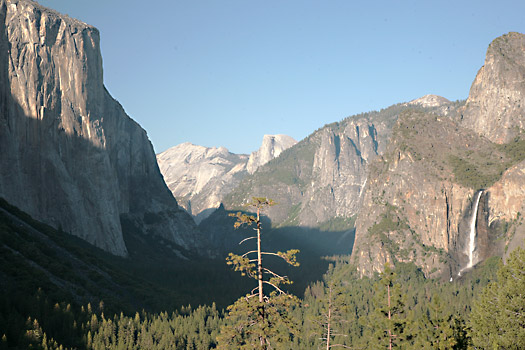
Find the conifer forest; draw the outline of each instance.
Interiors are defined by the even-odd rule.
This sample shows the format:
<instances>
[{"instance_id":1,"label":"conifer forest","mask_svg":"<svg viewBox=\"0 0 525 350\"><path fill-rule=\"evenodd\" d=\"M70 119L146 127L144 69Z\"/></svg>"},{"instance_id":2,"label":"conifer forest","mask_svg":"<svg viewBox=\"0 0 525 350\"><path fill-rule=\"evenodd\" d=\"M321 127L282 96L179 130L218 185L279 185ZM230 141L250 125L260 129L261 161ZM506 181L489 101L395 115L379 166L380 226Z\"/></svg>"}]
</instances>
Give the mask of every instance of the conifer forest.
<instances>
[{"instance_id":1,"label":"conifer forest","mask_svg":"<svg viewBox=\"0 0 525 350\"><path fill-rule=\"evenodd\" d=\"M393 349L523 349L525 345L524 313L525 301L522 294L525 286L525 249L515 249L504 266L498 257L488 259L468 275L453 281L429 279L412 263L398 263L394 269L387 265L382 273L370 277L360 277L347 256L328 256L329 268L320 281L311 283L301 295L289 294L285 287L292 282L278 270L272 271L260 262L274 258L296 266L300 264L300 253L296 250L275 253L256 249L264 244L264 228L256 213L274 202L265 198L254 198L251 204L255 213L231 213L236 218L235 226L251 225L255 227L252 243L242 255L230 254L224 264L228 264L246 278L254 281L237 300L222 309L213 304L195 306L187 305L157 312L145 309L132 312L129 306L113 299L82 304L77 302L78 297L69 292L46 289L49 284L45 277L35 281L32 274L38 273L33 266L17 266L16 272L3 269L2 273L16 275L20 291L2 291L0 309L1 349L286 349ZM22 241L24 233L4 212L2 224L2 241L11 245L6 234L16 232L22 243L31 247L24 252L35 257L43 265L48 249L25 233L27 241ZM48 239L58 241L61 233L30 219L27 215L4 203L4 208L45 232ZM8 260L18 258L9 254L9 247L2 250L2 267L9 266ZM42 285L32 293L25 292L38 284ZM112 273L108 267L100 266L108 273Z\"/></svg>"}]
</instances>

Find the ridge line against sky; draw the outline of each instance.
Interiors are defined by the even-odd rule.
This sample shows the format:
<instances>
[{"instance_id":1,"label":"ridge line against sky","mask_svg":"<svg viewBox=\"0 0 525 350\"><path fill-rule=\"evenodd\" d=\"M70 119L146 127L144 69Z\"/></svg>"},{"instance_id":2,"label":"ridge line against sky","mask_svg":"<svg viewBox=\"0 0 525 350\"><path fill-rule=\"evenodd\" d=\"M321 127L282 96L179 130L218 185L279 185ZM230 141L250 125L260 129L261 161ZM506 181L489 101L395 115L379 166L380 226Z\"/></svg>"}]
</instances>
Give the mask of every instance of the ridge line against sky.
<instances>
[{"instance_id":1,"label":"ridge line against sky","mask_svg":"<svg viewBox=\"0 0 525 350\"><path fill-rule=\"evenodd\" d=\"M322 126L355 114L376 110L432 93L452 100L466 99L476 73L483 64L487 47L494 38L512 31L525 32L525 2L504 0L497 3L490 1L326 1L292 0L283 1L215 0L159 0L151 3L131 0L38 0L41 4L97 27L100 31L105 85L130 116L147 131L157 153L184 142L210 147L224 146L234 153L250 153L260 146L264 134L286 134L300 140Z\"/></svg>"}]
</instances>

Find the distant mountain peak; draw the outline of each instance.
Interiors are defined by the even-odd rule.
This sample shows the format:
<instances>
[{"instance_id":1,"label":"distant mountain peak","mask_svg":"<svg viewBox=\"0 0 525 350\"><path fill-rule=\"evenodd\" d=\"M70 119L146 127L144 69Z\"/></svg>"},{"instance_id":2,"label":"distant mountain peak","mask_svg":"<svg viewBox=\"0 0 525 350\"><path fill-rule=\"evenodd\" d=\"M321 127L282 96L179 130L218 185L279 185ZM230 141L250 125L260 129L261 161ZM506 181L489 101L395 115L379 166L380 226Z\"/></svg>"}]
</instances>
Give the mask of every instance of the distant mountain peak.
<instances>
[{"instance_id":1,"label":"distant mountain peak","mask_svg":"<svg viewBox=\"0 0 525 350\"><path fill-rule=\"evenodd\" d=\"M230 152L224 147L207 147L195 145L187 142L175 146L157 155L159 167L169 188L178 201L180 205L193 215L198 222L211 213L210 209L214 209L219 206L225 194L229 193L249 173L253 173L257 168L278 156L281 152L297 143L294 139L286 135L264 135L262 144L258 151L252 153L250 157L244 154L235 154Z\"/></svg>"},{"instance_id":2,"label":"distant mountain peak","mask_svg":"<svg viewBox=\"0 0 525 350\"><path fill-rule=\"evenodd\" d=\"M252 174L261 166L267 163L271 160L279 156L281 152L291 147L297 143L297 141L291 137L287 135L281 134L275 135L264 135L261 147L256 151L251 153L250 157L247 164L247 171Z\"/></svg>"},{"instance_id":3,"label":"distant mountain peak","mask_svg":"<svg viewBox=\"0 0 525 350\"><path fill-rule=\"evenodd\" d=\"M441 96L430 94L428 94L424 96L417 99L415 99L407 103L409 105L418 105L422 107L439 107L446 104L450 103L451 102L447 99Z\"/></svg>"}]
</instances>

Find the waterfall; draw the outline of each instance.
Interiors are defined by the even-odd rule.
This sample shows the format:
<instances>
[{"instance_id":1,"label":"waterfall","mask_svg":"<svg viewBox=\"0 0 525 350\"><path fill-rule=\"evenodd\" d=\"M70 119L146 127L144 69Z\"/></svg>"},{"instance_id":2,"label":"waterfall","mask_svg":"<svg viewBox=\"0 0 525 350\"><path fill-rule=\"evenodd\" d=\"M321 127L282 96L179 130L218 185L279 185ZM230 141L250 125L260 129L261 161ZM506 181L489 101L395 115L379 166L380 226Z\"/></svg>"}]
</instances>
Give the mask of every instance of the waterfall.
<instances>
[{"instance_id":1,"label":"waterfall","mask_svg":"<svg viewBox=\"0 0 525 350\"><path fill-rule=\"evenodd\" d=\"M474 204L470 227L469 243L468 250L469 261L467 265L467 269L473 266L473 256L475 248L476 229L477 215L480 197L481 197L482 191L479 191L476 200Z\"/></svg>"},{"instance_id":2,"label":"waterfall","mask_svg":"<svg viewBox=\"0 0 525 350\"><path fill-rule=\"evenodd\" d=\"M461 269L457 276L461 276L461 272L468 268L471 268L474 264L474 253L476 246L475 240L476 236L476 229L477 215L479 203L480 198L483 191L481 189L477 194L477 196L473 206L473 210L470 225L469 240L467 248L465 252L467 253L469 260L467 265Z\"/></svg>"}]
</instances>

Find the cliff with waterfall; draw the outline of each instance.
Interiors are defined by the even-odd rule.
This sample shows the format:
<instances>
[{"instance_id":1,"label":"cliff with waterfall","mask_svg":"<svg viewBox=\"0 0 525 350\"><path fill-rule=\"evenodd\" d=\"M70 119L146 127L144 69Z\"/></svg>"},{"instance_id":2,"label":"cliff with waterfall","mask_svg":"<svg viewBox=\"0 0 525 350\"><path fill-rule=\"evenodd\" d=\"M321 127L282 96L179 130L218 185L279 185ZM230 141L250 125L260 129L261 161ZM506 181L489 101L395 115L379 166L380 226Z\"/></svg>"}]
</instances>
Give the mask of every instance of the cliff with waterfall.
<instances>
[{"instance_id":1,"label":"cliff with waterfall","mask_svg":"<svg viewBox=\"0 0 525 350\"><path fill-rule=\"evenodd\" d=\"M525 140L523 130L525 118L519 98L525 95L525 85L515 83L517 76L522 78L525 67L525 35L510 33L494 41L489 47L485 64L476 77L466 104L447 116L408 110L400 116L395 126L386 152L371 164L368 181L356 224L356 239L352 258L363 276L381 270L386 262L413 261L420 266L427 276L453 278L492 255L505 256L524 241L525 233L522 215L524 210L525 194L523 187L525 180ZM509 110L508 101L513 99L513 109Z\"/></svg>"}]
</instances>

